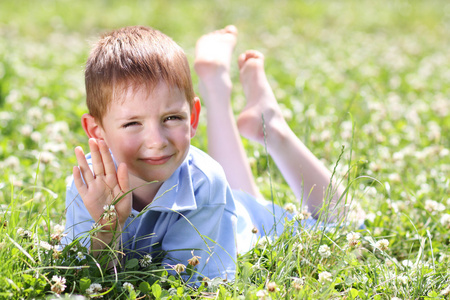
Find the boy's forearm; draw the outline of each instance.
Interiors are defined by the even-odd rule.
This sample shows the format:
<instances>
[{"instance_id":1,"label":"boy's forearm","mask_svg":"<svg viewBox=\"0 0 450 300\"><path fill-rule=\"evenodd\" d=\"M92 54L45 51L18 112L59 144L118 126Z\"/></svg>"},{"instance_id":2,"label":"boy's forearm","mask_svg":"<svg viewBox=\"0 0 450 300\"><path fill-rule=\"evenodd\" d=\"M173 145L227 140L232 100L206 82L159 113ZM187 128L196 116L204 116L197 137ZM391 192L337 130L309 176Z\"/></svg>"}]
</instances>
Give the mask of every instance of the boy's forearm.
<instances>
[{"instance_id":1,"label":"boy's forearm","mask_svg":"<svg viewBox=\"0 0 450 300\"><path fill-rule=\"evenodd\" d=\"M117 233L110 231L104 232L99 232L94 236L91 237L91 248L90 250L93 256L97 258L101 256L104 251L104 249L109 248L105 251L112 251L107 254L111 258L106 261L105 265L109 269L113 269L117 265L119 258L116 254L116 251L119 247L119 240L117 237ZM113 254L112 257L109 254Z\"/></svg>"}]
</instances>

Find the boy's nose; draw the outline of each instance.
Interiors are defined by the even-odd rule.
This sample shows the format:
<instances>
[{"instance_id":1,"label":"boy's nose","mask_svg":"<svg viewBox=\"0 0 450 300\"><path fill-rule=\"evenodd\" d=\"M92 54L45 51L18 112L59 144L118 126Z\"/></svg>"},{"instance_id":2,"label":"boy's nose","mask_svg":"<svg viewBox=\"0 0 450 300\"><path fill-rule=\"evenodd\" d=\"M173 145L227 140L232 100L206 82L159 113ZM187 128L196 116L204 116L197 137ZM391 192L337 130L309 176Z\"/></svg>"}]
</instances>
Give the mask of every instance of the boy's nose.
<instances>
[{"instance_id":1,"label":"boy's nose","mask_svg":"<svg viewBox=\"0 0 450 300\"><path fill-rule=\"evenodd\" d=\"M158 126L154 126L150 128L148 128L145 138L145 144L147 148L154 149L162 149L167 146L168 142L163 128L161 128Z\"/></svg>"}]
</instances>

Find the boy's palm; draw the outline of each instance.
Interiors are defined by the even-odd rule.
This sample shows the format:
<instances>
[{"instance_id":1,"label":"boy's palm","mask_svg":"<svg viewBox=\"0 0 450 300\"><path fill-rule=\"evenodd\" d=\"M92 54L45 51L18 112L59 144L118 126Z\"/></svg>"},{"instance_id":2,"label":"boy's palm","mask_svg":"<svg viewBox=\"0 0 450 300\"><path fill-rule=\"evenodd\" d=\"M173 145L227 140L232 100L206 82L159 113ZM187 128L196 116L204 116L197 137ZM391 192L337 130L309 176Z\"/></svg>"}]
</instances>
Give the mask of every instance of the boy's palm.
<instances>
[{"instance_id":1,"label":"boy's palm","mask_svg":"<svg viewBox=\"0 0 450 300\"><path fill-rule=\"evenodd\" d=\"M92 218L101 225L108 224L102 228L109 231L117 226L117 230L123 229L124 224L131 212L132 202L132 196L131 192L123 196L129 189L129 184L127 168L125 164L120 164L116 172L115 166L108 148L104 141L97 141L94 139L89 139L89 145L91 153L93 172L90 169L81 147L76 147L75 152L79 167L74 167L73 171L74 181L76 187L84 203ZM109 220L105 216L105 205L114 205L116 217Z\"/></svg>"}]
</instances>

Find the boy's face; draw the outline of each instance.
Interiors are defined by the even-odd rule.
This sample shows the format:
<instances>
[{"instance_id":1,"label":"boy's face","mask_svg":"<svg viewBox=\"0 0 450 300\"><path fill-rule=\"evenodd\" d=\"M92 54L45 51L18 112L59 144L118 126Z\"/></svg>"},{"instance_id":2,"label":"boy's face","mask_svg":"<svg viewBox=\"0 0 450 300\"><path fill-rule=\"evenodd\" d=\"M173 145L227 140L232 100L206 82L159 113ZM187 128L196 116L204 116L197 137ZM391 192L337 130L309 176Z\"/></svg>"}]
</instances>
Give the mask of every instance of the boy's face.
<instances>
[{"instance_id":1,"label":"boy's face","mask_svg":"<svg viewBox=\"0 0 450 300\"><path fill-rule=\"evenodd\" d=\"M164 83L160 83L150 92L144 87L137 89L130 87L123 93L123 98L118 101L113 101L103 119L103 125L101 129L101 135L112 152L118 164L123 162L127 165L131 183L139 183L140 179L148 182L156 180L161 181L167 180L181 164L187 155L190 144L190 139L195 135L196 123L191 124L191 113L189 105L183 92L176 88L171 89Z\"/></svg>"}]
</instances>

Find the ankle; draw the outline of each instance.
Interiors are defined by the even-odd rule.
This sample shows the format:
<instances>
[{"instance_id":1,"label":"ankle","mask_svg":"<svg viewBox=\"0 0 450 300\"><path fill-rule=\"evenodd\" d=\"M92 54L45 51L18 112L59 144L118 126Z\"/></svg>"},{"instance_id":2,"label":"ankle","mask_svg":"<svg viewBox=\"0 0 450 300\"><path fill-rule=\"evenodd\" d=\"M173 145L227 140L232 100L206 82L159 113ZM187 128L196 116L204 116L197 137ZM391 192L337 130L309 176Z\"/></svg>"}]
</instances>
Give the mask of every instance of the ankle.
<instances>
[{"instance_id":1,"label":"ankle","mask_svg":"<svg viewBox=\"0 0 450 300\"><path fill-rule=\"evenodd\" d=\"M210 95L225 95L230 96L232 89L232 82L230 76L225 72L214 76L210 76L205 78L199 78L199 83L202 95L204 93Z\"/></svg>"},{"instance_id":2,"label":"ankle","mask_svg":"<svg viewBox=\"0 0 450 300\"><path fill-rule=\"evenodd\" d=\"M267 145L269 153L273 153L279 151L279 149L285 148L288 143L291 138L292 140L292 135L296 136L295 135L290 128L285 122L275 122L275 124L271 124L268 126L266 126L266 137Z\"/></svg>"}]
</instances>

